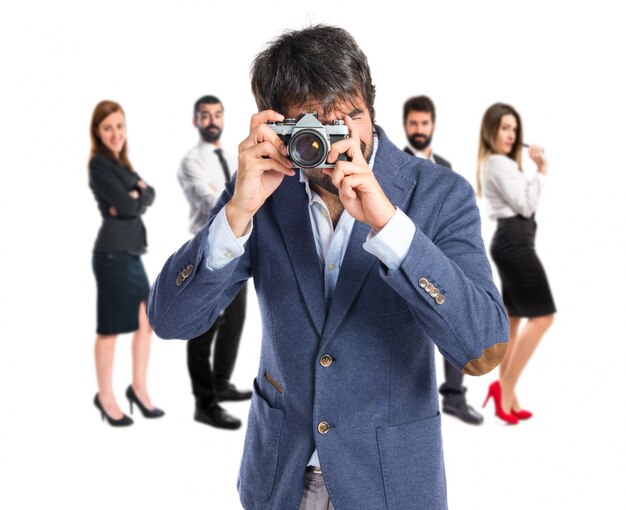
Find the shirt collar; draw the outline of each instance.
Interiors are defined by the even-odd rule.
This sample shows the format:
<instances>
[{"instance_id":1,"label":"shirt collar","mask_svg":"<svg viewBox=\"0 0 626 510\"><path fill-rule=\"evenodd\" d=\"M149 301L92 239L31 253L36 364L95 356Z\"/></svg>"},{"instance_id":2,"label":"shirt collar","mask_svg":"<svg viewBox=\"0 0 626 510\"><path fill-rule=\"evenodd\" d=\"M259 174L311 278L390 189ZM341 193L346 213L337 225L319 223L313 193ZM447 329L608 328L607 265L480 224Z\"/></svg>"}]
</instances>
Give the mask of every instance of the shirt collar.
<instances>
[{"instance_id":1,"label":"shirt collar","mask_svg":"<svg viewBox=\"0 0 626 510\"><path fill-rule=\"evenodd\" d=\"M214 151L218 148L219 148L216 144L204 141L201 137L197 145L201 148L205 150Z\"/></svg>"},{"instance_id":2,"label":"shirt collar","mask_svg":"<svg viewBox=\"0 0 626 510\"><path fill-rule=\"evenodd\" d=\"M431 154L430 157L426 156L425 152L423 151L419 151L417 150L409 144L407 147L411 152L414 156L429 160L433 162L435 162L434 155L434 151L431 150Z\"/></svg>"}]
</instances>

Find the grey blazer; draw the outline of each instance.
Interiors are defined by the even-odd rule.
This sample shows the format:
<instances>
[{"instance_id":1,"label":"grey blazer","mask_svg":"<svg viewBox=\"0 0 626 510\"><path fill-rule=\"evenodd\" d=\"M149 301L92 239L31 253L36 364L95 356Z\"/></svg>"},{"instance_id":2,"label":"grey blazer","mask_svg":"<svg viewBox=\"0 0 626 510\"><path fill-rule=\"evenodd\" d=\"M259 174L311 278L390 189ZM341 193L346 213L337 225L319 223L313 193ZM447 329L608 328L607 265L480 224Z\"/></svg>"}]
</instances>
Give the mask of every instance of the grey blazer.
<instances>
[{"instance_id":1,"label":"grey blazer","mask_svg":"<svg viewBox=\"0 0 626 510\"><path fill-rule=\"evenodd\" d=\"M380 138L373 171L389 199L413 220L417 228L407 257L398 270L390 274L383 264L362 248L370 227L356 221L332 300L326 312L323 281L310 224L306 193L297 176L287 177L255 215L254 227L244 255L217 272L206 269L204 256L208 225L169 258L152 288L148 304L149 319L159 337L167 338L191 338L204 333L246 280L253 277L262 319L261 356L251 404L238 486L244 509L297 510L303 493L304 470L313 450L317 448L328 491L337 510L374 509L446 509L446 490L434 358L434 345L451 363L468 374L480 375L494 368L504 355L508 334L507 318L484 249L474 191L462 177L426 161L404 154L377 128ZM216 214L233 195L233 179L211 213Z\"/></svg>"}]
</instances>

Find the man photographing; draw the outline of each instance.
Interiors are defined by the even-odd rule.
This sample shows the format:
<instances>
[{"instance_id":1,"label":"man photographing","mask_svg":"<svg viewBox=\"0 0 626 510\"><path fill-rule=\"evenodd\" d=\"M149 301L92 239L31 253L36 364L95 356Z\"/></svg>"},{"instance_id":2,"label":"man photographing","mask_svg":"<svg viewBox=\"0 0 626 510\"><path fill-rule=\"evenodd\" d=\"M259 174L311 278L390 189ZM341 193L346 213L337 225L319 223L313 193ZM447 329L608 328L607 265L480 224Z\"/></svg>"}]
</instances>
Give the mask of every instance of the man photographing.
<instances>
[{"instance_id":1,"label":"man photographing","mask_svg":"<svg viewBox=\"0 0 626 510\"><path fill-rule=\"evenodd\" d=\"M255 380L238 486L242 504L245 509L311 509L322 500L328 509L383 508L446 508L446 489L434 362L434 345L458 368L475 376L495 368L505 353L508 335L506 315L484 250L473 189L464 179L425 160L410 157L394 146L374 120L374 88L367 59L348 31L332 26L319 25L282 34L257 56L252 66L252 89L259 112L252 116L249 136L240 143L236 183L229 183L210 215L208 224L166 262L151 291L148 315L157 334L165 338L190 338L202 332L251 276L255 282L263 326L259 371ZM314 113L323 125L343 120L350 136L332 144L326 161L335 168L294 168L286 146L269 122L279 123L304 113ZM182 271L188 274L177 287L176 283Z\"/></svg>"}]
</instances>

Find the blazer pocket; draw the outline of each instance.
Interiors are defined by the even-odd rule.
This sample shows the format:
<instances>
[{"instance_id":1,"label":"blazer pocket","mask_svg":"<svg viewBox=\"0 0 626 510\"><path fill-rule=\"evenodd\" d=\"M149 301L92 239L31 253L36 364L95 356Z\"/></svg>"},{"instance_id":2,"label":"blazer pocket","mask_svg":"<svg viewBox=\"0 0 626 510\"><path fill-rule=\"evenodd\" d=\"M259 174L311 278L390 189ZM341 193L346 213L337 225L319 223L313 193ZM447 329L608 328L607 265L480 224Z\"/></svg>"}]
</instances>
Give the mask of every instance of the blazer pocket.
<instances>
[{"instance_id":1,"label":"blazer pocket","mask_svg":"<svg viewBox=\"0 0 626 510\"><path fill-rule=\"evenodd\" d=\"M265 399L261 396L256 378L254 383L242 460L239 475L239 485L260 501L265 501L269 499L272 493L276 476L279 446L284 416L284 410L272 408Z\"/></svg>"},{"instance_id":2,"label":"blazer pocket","mask_svg":"<svg viewBox=\"0 0 626 510\"><path fill-rule=\"evenodd\" d=\"M399 425L377 428L377 439L386 499L389 510L405 510L414 509L447 510L445 471L444 472L441 432L441 419L439 413L436 416Z\"/></svg>"}]
</instances>

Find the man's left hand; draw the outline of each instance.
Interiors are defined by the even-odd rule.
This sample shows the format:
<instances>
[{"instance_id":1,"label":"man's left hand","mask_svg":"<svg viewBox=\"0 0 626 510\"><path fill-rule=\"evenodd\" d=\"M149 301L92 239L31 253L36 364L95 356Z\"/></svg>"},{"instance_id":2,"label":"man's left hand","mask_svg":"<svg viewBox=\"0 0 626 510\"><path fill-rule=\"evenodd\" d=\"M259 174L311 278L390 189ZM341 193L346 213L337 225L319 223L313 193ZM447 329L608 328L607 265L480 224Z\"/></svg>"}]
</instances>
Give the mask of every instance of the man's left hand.
<instances>
[{"instance_id":1,"label":"man's left hand","mask_svg":"<svg viewBox=\"0 0 626 510\"><path fill-rule=\"evenodd\" d=\"M334 186L338 189L341 202L350 215L357 220L370 226L377 232L383 228L395 213L395 208L386 196L365 159L361 150L361 142L357 125L347 114L343 119L352 134L349 138L334 143L331 147L327 161L331 163L337 160L339 154L345 153L350 161L337 161L334 169L323 169L324 173L331 176Z\"/></svg>"}]
</instances>

